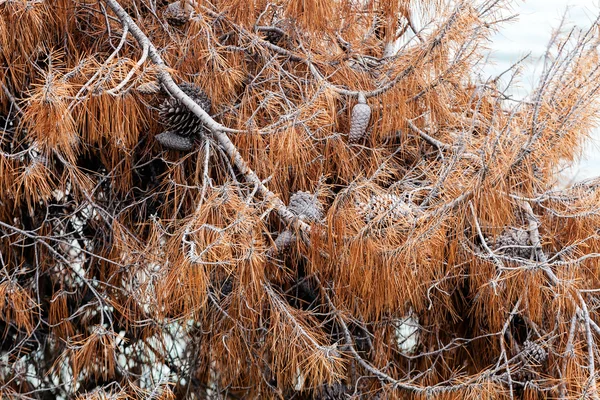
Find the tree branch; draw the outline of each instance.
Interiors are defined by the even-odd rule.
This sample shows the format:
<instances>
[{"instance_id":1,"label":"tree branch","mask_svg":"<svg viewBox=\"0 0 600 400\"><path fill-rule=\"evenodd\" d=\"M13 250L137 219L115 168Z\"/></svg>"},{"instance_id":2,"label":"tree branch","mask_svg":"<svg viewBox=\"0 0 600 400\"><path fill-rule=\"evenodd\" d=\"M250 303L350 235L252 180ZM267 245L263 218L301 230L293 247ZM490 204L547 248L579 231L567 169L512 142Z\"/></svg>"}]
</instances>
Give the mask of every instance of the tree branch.
<instances>
[{"instance_id":1,"label":"tree branch","mask_svg":"<svg viewBox=\"0 0 600 400\"><path fill-rule=\"evenodd\" d=\"M226 133L241 133L245 131L228 128L217 122L196 103L179 88L168 71L168 67L162 59L156 48L131 17L116 0L104 0L107 4L119 18L124 26L128 27L130 32L142 47L149 49L149 56L151 60L158 68L158 79L168 92L174 97L180 101L210 129L215 138L247 181L258 186L258 191L267 201L272 203L279 215L286 223L294 225L306 233L310 232L310 226L296 217L276 195L265 186L256 174L248 165Z\"/></svg>"}]
</instances>

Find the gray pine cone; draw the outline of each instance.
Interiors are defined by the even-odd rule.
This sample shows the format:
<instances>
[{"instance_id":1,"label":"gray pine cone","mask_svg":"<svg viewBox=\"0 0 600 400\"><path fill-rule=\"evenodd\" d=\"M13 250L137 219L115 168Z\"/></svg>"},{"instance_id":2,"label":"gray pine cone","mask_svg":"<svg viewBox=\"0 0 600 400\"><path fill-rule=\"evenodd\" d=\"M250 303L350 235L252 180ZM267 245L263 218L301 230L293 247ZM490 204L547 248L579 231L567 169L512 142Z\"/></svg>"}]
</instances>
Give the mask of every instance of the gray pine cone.
<instances>
[{"instance_id":1,"label":"gray pine cone","mask_svg":"<svg viewBox=\"0 0 600 400\"><path fill-rule=\"evenodd\" d=\"M358 103L353 107L352 112L351 122L348 140L351 144L357 143L364 139L369 122L370 118L371 110L369 106L366 102L365 96L361 94L359 97Z\"/></svg>"},{"instance_id":2,"label":"gray pine cone","mask_svg":"<svg viewBox=\"0 0 600 400\"><path fill-rule=\"evenodd\" d=\"M528 363L533 364L539 365L545 362L548 358L548 354L546 350L540 345L535 342L528 340L524 342L523 352L523 356L527 361Z\"/></svg>"},{"instance_id":3,"label":"gray pine cone","mask_svg":"<svg viewBox=\"0 0 600 400\"><path fill-rule=\"evenodd\" d=\"M524 383L535 380L538 376L538 374L528 366L526 366L521 369L514 375L513 380Z\"/></svg>"},{"instance_id":4,"label":"gray pine cone","mask_svg":"<svg viewBox=\"0 0 600 400\"><path fill-rule=\"evenodd\" d=\"M510 257L517 257L527 259L529 259L531 255L531 248L526 246L531 246L529 234L526 230L514 228L509 228L496 238L493 244L494 249L499 249L498 253L504 254Z\"/></svg>"},{"instance_id":5,"label":"gray pine cone","mask_svg":"<svg viewBox=\"0 0 600 400\"><path fill-rule=\"evenodd\" d=\"M265 37L265 41L266 40L271 43L277 45L282 38L283 38L283 34L278 31L274 30L269 30L264 33Z\"/></svg>"},{"instance_id":6,"label":"gray pine cone","mask_svg":"<svg viewBox=\"0 0 600 400\"><path fill-rule=\"evenodd\" d=\"M347 397L348 390L343 383L335 383L332 385L323 385L321 388L320 398L324 400L340 400L349 398Z\"/></svg>"},{"instance_id":7,"label":"gray pine cone","mask_svg":"<svg viewBox=\"0 0 600 400\"><path fill-rule=\"evenodd\" d=\"M323 211L322 206L318 200L317 196L307 192L299 191L291 196L289 206L289 210L303 220L311 222L315 222L321 220L323 217Z\"/></svg>"},{"instance_id":8,"label":"gray pine cone","mask_svg":"<svg viewBox=\"0 0 600 400\"><path fill-rule=\"evenodd\" d=\"M162 145L170 149L181 151L188 151L192 149L193 145L193 141L190 137L186 137L182 136L176 134L171 131L166 131L159 134L155 137L158 142Z\"/></svg>"},{"instance_id":9,"label":"gray pine cone","mask_svg":"<svg viewBox=\"0 0 600 400\"><path fill-rule=\"evenodd\" d=\"M286 230L281 233L277 237L274 242L275 248L273 254L281 254L288 250L292 245L296 239L296 235L289 230Z\"/></svg>"},{"instance_id":10,"label":"gray pine cone","mask_svg":"<svg viewBox=\"0 0 600 400\"><path fill-rule=\"evenodd\" d=\"M163 14L164 17L170 25L179 27L185 24L189 21L191 14L191 10L186 10L186 8L182 6L181 2L178 0L169 4Z\"/></svg>"},{"instance_id":11,"label":"gray pine cone","mask_svg":"<svg viewBox=\"0 0 600 400\"><path fill-rule=\"evenodd\" d=\"M384 194L380 195L372 195L368 203L358 201L356 205L360 213L367 224L375 220L380 219L380 222L387 223L394 222L403 219L411 220L414 218L411 207L398 196L393 194Z\"/></svg>"}]
</instances>

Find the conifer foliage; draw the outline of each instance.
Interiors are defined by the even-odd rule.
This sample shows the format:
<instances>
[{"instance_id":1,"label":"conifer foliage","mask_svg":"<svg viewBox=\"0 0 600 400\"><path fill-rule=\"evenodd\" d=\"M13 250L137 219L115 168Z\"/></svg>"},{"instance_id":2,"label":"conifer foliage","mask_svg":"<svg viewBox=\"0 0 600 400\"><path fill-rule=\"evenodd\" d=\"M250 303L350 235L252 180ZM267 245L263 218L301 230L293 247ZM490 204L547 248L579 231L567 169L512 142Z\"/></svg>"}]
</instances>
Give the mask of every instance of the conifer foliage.
<instances>
[{"instance_id":1,"label":"conifer foliage","mask_svg":"<svg viewBox=\"0 0 600 400\"><path fill-rule=\"evenodd\" d=\"M499 0L201 0L4 0L0 2L0 352L0 398L45 399L363 398L472 399L598 398L597 375L600 335L600 181L593 180L557 190L557 170L577 157L581 144L597 123L600 81L598 20L586 31L556 32L549 43L541 79L525 101L512 98L510 89L518 77L519 63L497 77L480 78L487 40L504 19L510 4Z\"/></svg>"}]
</instances>

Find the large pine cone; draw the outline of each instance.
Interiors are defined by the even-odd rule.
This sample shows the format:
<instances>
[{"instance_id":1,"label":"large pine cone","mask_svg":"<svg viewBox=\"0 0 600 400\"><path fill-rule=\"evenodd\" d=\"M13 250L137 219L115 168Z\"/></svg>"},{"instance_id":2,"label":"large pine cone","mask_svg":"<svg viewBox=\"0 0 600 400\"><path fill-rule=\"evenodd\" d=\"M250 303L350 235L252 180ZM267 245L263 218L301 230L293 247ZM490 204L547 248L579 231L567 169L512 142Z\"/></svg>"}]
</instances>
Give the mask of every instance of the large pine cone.
<instances>
[{"instance_id":1,"label":"large pine cone","mask_svg":"<svg viewBox=\"0 0 600 400\"><path fill-rule=\"evenodd\" d=\"M159 115L162 123L171 131L179 136L191 138L196 135L200 135L205 131L205 127L197 116L187 109L188 108L177 99L170 97L165 100L160 106L159 111ZM211 101L205 92L200 88L192 84L186 82L179 85L180 89L185 93L206 112L209 113L211 108Z\"/></svg>"},{"instance_id":2,"label":"large pine cone","mask_svg":"<svg viewBox=\"0 0 600 400\"><path fill-rule=\"evenodd\" d=\"M323 213L322 206L318 200L317 196L307 192L299 191L291 196L289 206L289 210L300 218L306 221L313 222L320 221L323 217Z\"/></svg>"},{"instance_id":3,"label":"large pine cone","mask_svg":"<svg viewBox=\"0 0 600 400\"><path fill-rule=\"evenodd\" d=\"M351 144L357 143L363 140L366 134L367 127L369 123L371 112L371 110L369 106L366 102L365 96L361 94L359 97L358 103L353 107L352 112L351 122L348 140Z\"/></svg>"}]
</instances>

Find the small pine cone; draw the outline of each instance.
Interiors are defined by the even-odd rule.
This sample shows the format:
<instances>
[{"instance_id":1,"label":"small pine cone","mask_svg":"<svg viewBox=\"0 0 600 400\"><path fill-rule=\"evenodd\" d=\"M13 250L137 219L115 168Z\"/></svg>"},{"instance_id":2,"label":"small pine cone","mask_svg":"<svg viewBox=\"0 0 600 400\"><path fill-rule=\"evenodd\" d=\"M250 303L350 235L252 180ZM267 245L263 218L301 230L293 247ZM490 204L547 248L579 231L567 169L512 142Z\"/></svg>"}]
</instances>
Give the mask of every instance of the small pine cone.
<instances>
[{"instance_id":1,"label":"small pine cone","mask_svg":"<svg viewBox=\"0 0 600 400\"><path fill-rule=\"evenodd\" d=\"M518 257L526 259L529 259L531 255L531 248L526 246L531 246L529 237L529 233L525 230L514 228L509 228L496 238L494 244L494 248L497 249L503 248L499 252L510 257Z\"/></svg>"},{"instance_id":2,"label":"small pine cone","mask_svg":"<svg viewBox=\"0 0 600 400\"><path fill-rule=\"evenodd\" d=\"M332 385L323 385L321 388L320 398L323 400L338 400L347 399L348 397L347 395L348 391L345 385L341 383L335 383Z\"/></svg>"},{"instance_id":3,"label":"small pine cone","mask_svg":"<svg viewBox=\"0 0 600 400\"><path fill-rule=\"evenodd\" d=\"M155 137L158 142L165 147L175 150L182 151L188 151L192 149L193 145L193 141L190 137L186 137L182 136L176 134L171 131L166 131L159 134Z\"/></svg>"},{"instance_id":4,"label":"small pine cone","mask_svg":"<svg viewBox=\"0 0 600 400\"><path fill-rule=\"evenodd\" d=\"M528 368L522 368L522 369L515 373L512 379L522 383L524 383L529 382L535 380L538 376L538 375L535 371L531 370Z\"/></svg>"},{"instance_id":5,"label":"small pine cone","mask_svg":"<svg viewBox=\"0 0 600 400\"><path fill-rule=\"evenodd\" d=\"M280 254L288 250L292 245L296 239L295 234L289 230L286 230L281 233L277 237L274 242L275 247L274 254Z\"/></svg>"},{"instance_id":6,"label":"small pine cone","mask_svg":"<svg viewBox=\"0 0 600 400\"><path fill-rule=\"evenodd\" d=\"M182 6L181 2L178 0L169 4L163 14L164 17L170 25L179 27L184 25L189 21L191 14L191 10L186 9L186 6Z\"/></svg>"},{"instance_id":7,"label":"small pine cone","mask_svg":"<svg viewBox=\"0 0 600 400\"><path fill-rule=\"evenodd\" d=\"M369 106L366 102L365 96L361 93L359 97L358 103L353 107L352 112L351 122L348 140L351 144L357 143L364 139L366 132L367 127L369 123L370 118L371 110Z\"/></svg>"},{"instance_id":8,"label":"small pine cone","mask_svg":"<svg viewBox=\"0 0 600 400\"><path fill-rule=\"evenodd\" d=\"M283 38L283 34L280 31L276 30L266 30L264 34L265 36L265 40L273 44L277 45L282 38Z\"/></svg>"},{"instance_id":9,"label":"small pine cone","mask_svg":"<svg viewBox=\"0 0 600 400\"><path fill-rule=\"evenodd\" d=\"M306 221L313 222L320 221L323 217L323 213L322 206L318 200L316 195L307 192L299 191L291 196L289 206L289 210L300 218Z\"/></svg>"},{"instance_id":10,"label":"small pine cone","mask_svg":"<svg viewBox=\"0 0 600 400\"><path fill-rule=\"evenodd\" d=\"M369 223L380 218L382 222L393 222L404 219L412 220L414 218L411 207L403 201L399 196L392 194L384 194L382 195L372 195L368 203L361 202L357 202L357 205L359 212L363 217L366 223Z\"/></svg>"},{"instance_id":11,"label":"small pine cone","mask_svg":"<svg viewBox=\"0 0 600 400\"><path fill-rule=\"evenodd\" d=\"M221 284L220 289L219 287L220 295L221 297L225 297L229 295L233 290L233 283L231 279L232 278L226 278Z\"/></svg>"},{"instance_id":12,"label":"small pine cone","mask_svg":"<svg viewBox=\"0 0 600 400\"><path fill-rule=\"evenodd\" d=\"M177 99L171 97L166 99L160 106L159 111L159 115L162 122L173 132L178 135L185 137L191 137L195 135L199 135L203 133L205 129L199 118L194 114L183 104ZM193 84L187 83L179 85L180 89L196 103L206 112L210 112L211 106L211 101L203 90Z\"/></svg>"},{"instance_id":13,"label":"small pine cone","mask_svg":"<svg viewBox=\"0 0 600 400\"><path fill-rule=\"evenodd\" d=\"M523 356L528 363L532 364L539 365L545 362L548 358L548 354L546 350L540 345L535 342L528 340L524 342L523 352Z\"/></svg>"}]
</instances>

